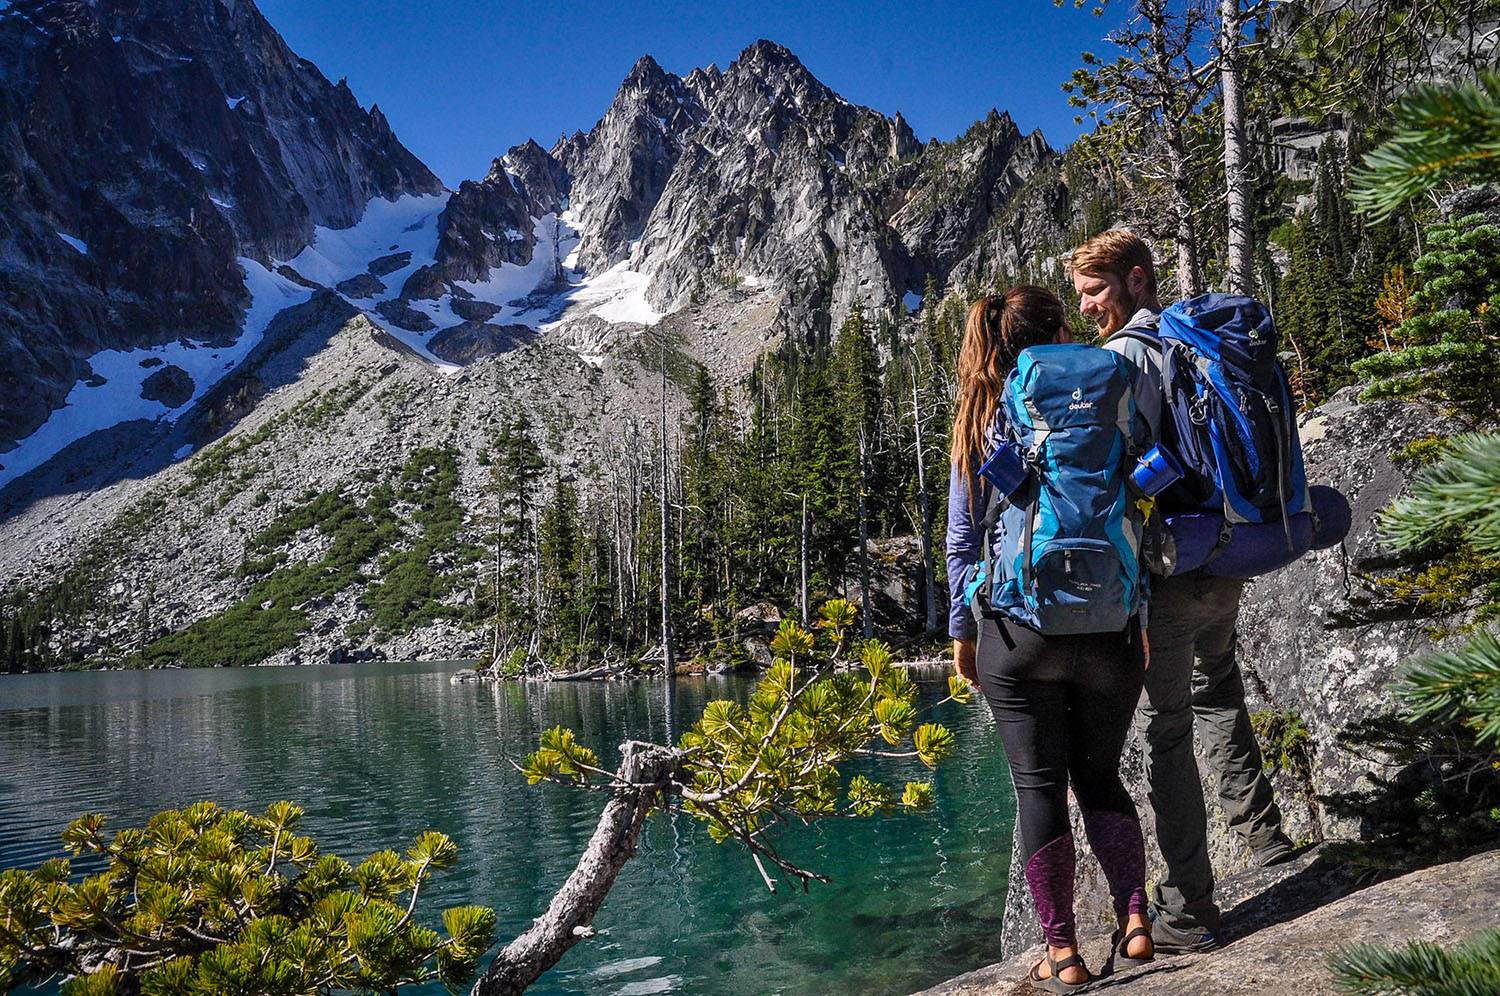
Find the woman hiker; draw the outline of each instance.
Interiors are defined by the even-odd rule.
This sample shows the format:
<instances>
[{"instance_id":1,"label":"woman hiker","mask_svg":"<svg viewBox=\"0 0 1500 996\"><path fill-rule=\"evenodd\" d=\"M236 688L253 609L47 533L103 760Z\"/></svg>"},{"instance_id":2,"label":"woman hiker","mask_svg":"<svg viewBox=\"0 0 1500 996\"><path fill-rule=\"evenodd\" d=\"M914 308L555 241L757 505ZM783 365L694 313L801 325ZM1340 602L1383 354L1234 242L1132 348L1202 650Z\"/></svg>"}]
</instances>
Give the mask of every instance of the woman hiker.
<instances>
[{"instance_id":1,"label":"woman hiker","mask_svg":"<svg viewBox=\"0 0 1500 996\"><path fill-rule=\"evenodd\" d=\"M1025 873L1046 940L1046 955L1029 970L1031 985L1052 992L1071 992L1095 979L1079 955L1073 907L1075 852L1066 798L1070 784L1081 809L1089 842L1108 880L1118 924L1111 957L1117 966L1149 962L1154 952L1146 910L1144 850L1137 812L1118 775L1121 753L1142 686L1145 661L1135 598L1121 610L1119 631L1046 636L1033 627L1036 617L994 609L982 594L978 613L971 610L964 591L983 557L985 520L993 486L978 471L1006 436L1001 394L1021 352L1029 347L1070 341L1064 306L1052 293L1037 287L1023 286L975 301L968 312L959 362L947 539L947 562L951 596L950 625L957 673L981 689L995 717L1015 787ZM996 522L990 541L994 558L1004 547L1004 519ZM1097 366L1099 358L1090 347L1088 359Z\"/></svg>"}]
</instances>

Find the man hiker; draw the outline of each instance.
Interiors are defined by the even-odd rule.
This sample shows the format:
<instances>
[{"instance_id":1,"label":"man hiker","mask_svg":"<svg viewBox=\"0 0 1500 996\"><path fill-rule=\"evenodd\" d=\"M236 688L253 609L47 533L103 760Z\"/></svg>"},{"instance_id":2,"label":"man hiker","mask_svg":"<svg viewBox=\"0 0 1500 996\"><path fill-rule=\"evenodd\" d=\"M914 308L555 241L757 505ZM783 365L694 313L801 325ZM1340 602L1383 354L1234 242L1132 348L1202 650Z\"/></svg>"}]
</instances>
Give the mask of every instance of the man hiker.
<instances>
[{"instance_id":1,"label":"man hiker","mask_svg":"<svg viewBox=\"0 0 1500 996\"><path fill-rule=\"evenodd\" d=\"M1242 676L1235 657L1236 623L1244 582L1195 571L1169 578L1153 577L1148 617L1149 660L1136 726L1144 741L1145 773L1159 846L1168 869L1152 894L1153 939L1159 952L1203 951L1217 947L1221 926L1207 844L1206 810L1194 750L1194 725L1217 781L1219 801L1230 824L1264 867L1290 858L1295 851L1285 832L1247 712ZM1112 230L1091 238L1071 254L1070 267L1082 314L1095 320L1108 348L1131 360L1139 370L1135 396L1154 438L1160 438L1161 419L1173 417L1163 403L1161 346L1155 335L1160 311L1152 252L1143 240L1129 231Z\"/></svg>"}]
</instances>

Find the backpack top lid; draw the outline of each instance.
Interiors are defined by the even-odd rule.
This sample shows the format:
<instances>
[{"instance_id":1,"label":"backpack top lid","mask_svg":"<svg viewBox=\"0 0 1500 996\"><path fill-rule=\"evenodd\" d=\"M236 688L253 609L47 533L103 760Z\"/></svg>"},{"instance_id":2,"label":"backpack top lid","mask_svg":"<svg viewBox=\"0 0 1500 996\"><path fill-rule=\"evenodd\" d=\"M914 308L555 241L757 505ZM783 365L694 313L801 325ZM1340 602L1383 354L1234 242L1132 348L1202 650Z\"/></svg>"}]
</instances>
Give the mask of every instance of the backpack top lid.
<instances>
[{"instance_id":1,"label":"backpack top lid","mask_svg":"<svg viewBox=\"0 0 1500 996\"><path fill-rule=\"evenodd\" d=\"M1028 429L1056 430L1113 423L1129 436L1134 409L1131 374L1127 361L1116 353L1085 344L1062 343L1031 346L1021 352L1007 389L1013 423Z\"/></svg>"},{"instance_id":2,"label":"backpack top lid","mask_svg":"<svg viewBox=\"0 0 1500 996\"><path fill-rule=\"evenodd\" d=\"M1242 370L1268 374L1276 362L1279 340L1270 313L1262 303L1251 297L1218 293L1209 293L1175 303L1163 311L1160 321L1161 338L1182 341L1211 361L1220 362Z\"/></svg>"}]
</instances>

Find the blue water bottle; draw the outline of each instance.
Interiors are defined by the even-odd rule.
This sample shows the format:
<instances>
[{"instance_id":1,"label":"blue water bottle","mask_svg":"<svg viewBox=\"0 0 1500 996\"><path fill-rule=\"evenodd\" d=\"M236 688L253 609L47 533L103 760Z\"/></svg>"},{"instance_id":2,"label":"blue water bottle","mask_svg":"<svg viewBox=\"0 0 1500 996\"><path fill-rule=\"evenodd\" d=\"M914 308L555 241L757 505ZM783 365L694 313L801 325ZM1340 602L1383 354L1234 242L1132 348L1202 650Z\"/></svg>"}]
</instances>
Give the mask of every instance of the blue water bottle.
<instances>
[{"instance_id":1,"label":"blue water bottle","mask_svg":"<svg viewBox=\"0 0 1500 996\"><path fill-rule=\"evenodd\" d=\"M1183 477L1183 471L1175 455L1165 446L1158 444L1141 457L1131 474L1131 481L1140 492L1149 497L1157 496Z\"/></svg>"},{"instance_id":2,"label":"blue water bottle","mask_svg":"<svg viewBox=\"0 0 1500 996\"><path fill-rule=\"evenodd\" d=\"M1031 468L1022 455L1016 443L1008 440L1000 445L979 467L978 474L995 488L1002 499L1009 499L1030 478Z\"/></svg>"}]
</instances>

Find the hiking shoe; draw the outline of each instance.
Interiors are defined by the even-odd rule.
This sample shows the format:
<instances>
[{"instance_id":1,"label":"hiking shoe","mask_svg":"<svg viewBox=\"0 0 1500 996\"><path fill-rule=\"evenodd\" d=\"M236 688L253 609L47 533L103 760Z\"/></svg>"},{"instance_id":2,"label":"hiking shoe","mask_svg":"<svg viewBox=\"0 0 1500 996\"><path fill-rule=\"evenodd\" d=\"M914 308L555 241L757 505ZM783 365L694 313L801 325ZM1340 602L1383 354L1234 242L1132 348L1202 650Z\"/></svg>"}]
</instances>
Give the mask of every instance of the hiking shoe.
<instances>
[{"instance_id":1,"label":"hiking shoe","mask_svg":"<svg viewBox=\"0 0 1500 996\"><path fill-rule=\"evenodd\" d=\"M1266 844L1254 850L1254 861L1260 868L1268 868L1292 859L1296 854L1296 847L1290 838L1283 832L1278 830L1272 840Z\"/></svg>"},{"instance_id":2,"label":"hiking shoe","mask_svg":"<svg viewBox=\"0 0 1500 996\"><path fill-rule=\"evenodd\" d=\"M1203 927L1180 928L1167 923L1161 915L1161 911L1153 904L1149 910L1153 946L1156 954L1178 954L1210 952L1222 946L1214 933Z\"/></svg>"}]
</instances>

